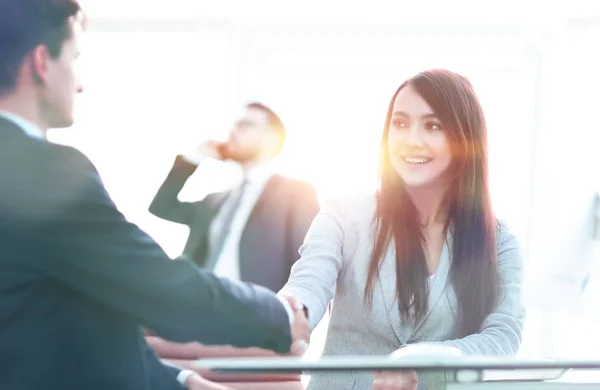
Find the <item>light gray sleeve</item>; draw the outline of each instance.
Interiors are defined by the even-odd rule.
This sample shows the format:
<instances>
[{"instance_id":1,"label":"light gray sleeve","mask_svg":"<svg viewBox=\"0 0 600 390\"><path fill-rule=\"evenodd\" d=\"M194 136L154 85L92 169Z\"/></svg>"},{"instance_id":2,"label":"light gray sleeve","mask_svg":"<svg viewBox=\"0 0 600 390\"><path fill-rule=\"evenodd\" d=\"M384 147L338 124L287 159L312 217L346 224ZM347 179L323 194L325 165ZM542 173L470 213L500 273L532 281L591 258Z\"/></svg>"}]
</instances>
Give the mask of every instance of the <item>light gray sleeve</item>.
<instances>
[{"instance_id":1,"label":"light gray sleeve","mask_svg":"<svg viewBox=\"0 0 600 390\"><path fill-rule=\"evenodd\" d=\"M310 325L313 330L326 312L328 304L334 295L336 282L343 262L342 250L344 239L344 231L345 219L343 207L339 202L332 201L325 204L315 218L308 231L303 244L299 250L301 258L292 266L290 278L281 291L289 294L300 300L308 309Z\"/></svg>"},{"instance_id":2,"label":"light gray sleeve","mask_svg":"<svg viewBox=\"0 0 600 390\"><path fill-rule=\"evenodd\" d=\"M525 313L525 309L522 294L523 264L522 253L516 238L501 224L499 230L497 244L498 267L502 285L504 289L502 293L500 302L496 309L485 319L478 333L459 339L427 344L438 344L456 347L465 355L497 356L516 356L521 343Z\"/></svg>"}]
</instances>

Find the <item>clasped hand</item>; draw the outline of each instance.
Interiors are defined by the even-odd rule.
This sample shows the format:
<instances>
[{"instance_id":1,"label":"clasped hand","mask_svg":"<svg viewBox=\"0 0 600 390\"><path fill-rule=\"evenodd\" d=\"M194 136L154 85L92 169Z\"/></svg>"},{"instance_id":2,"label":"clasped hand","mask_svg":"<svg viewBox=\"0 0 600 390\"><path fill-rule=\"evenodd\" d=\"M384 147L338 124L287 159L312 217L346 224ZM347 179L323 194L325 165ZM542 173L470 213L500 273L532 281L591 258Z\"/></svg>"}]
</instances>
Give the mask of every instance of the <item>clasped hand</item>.
<instances>
[{"instance_id":1,"label":"clasped hand","mask_svg":"<svg viewBox=\"0 0 600 390\"><path fill-rule=\"evenodd\" d=\"M288 356L294 356L301 357L307 349L310 332L310 325L304 311L304 307L301 302L289 294L281 293L278 295L289 303L294 313L293 323L291 325L292 342ZM186 382L186 386L188 390L230 390L230 388L222 384L215 383L207 380L196 374L190 376Z\"/></svg>"},{"instance_id":2,"label":"clasped hand","mask_svg":"<svg viewBox=\"0 0 600 390\"><path fill-rule=\"evenodd\" d=\"M304 305L297 299L291 295L286 293L279 293L278 295L289 303L294 313L294 318L291 326L292 342L290 353L291 356L302 356L308 347L308 342L310 334L310 325L304 311Z\"/></svg>"}]
</instances>

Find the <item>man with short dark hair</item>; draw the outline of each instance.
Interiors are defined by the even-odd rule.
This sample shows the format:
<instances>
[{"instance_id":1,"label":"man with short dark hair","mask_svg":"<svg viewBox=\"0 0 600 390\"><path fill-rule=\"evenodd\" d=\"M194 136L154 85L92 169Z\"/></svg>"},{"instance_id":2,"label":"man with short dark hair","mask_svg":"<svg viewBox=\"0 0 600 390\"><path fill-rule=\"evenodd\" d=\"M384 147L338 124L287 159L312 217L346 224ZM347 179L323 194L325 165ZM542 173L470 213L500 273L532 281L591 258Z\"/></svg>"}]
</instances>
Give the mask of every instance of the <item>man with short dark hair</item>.
<instances>
[{"instance_id":1,"label":"man with short dark hair","mask_svg":"<svg viewBox=\"0 0 600 390\"><path fill-rule=\"evenodd\" d=\"M292 300L286 301L264 288L220 279L187 261L172 261L151 238L124 218L109 197L93 164L76 149L47 142L45 130L71 126L75 95L83 90L75 69L81 31L79 5L73 0L1 0L0 5L0 198L0 389L98 389L181 389L183 384L192 390L225 388L205 381L197 374L164 367L145 343L141 326L156 330L162 337L178 342L199 341L205 344L229 344L241 347L254 346L285 353L301 349L308 338L308 325L301 306Z\"/></svg>"},{"instance_id":2,"label":"man with short dark hair","mask_svg":"<svg viewBox=\"0 0 600 390\"><path fill-rule=\"evenodd\" d=\"M205 268L214 271L217 275L258 284L278 292L287 281L293 264L299 257L298 251L313 220L320 208L315 190L308 184L276 174L272 161L282 149L287 135L280 117L264 104L253 102L246 105L243 114L235 121L226 142L205 141L191 154L177 156L175 163L151 204L150 211L160 218L189 226L190 231L183 255ZM178 195L188 179L205 158L234 161L239 164L243 172L242 182L230 191L210 194L203 200L195 202L183 202L178 199Z\"/></svg>"}]
</instances>

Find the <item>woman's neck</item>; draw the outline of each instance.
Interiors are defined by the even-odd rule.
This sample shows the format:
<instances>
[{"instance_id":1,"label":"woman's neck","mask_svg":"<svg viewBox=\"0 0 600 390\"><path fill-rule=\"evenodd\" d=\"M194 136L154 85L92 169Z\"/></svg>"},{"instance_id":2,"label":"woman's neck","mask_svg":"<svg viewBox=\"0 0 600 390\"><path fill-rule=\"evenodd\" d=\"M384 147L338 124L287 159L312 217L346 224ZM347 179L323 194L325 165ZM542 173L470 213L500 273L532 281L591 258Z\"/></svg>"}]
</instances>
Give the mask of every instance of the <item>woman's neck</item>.
<instances>
[{"instance_id":1,"label":"woman's neck","mask_svg":"<svg viewBox=\"0 0 600 390\"><path fill-rule=\"evenodd\" d=\"M407 188L407 192L411 200L415 206L421 217L421 222L422 226L428 226L436 224L445 224L447 217L447 209L444 203L444 198L447 188L439 186L430 186L432 187Z\"/></svg>"}]
</instances>

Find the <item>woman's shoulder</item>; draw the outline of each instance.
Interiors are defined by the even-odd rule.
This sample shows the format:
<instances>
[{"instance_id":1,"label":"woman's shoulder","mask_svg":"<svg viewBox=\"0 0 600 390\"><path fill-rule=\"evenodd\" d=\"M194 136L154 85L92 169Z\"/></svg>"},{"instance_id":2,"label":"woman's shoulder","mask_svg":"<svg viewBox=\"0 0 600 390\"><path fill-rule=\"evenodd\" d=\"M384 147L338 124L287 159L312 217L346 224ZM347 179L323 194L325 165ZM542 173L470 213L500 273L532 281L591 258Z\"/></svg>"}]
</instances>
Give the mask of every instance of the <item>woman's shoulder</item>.
<instances>
[{"instance_id":1,"label":"woman's shoulder","mask_svg":"<svg viewBox=\"0 0 600 390\"><path fill-rule=\"evenodd\" d=\"M504 245L509 241L517 241L516 237L507 221L503 219L497 218L496 221L496 235L497 245L500 247Z\"/></svg>"},{"instance_id":2,"label":"woman's shoulder","mask_svg":"<svg viewBox=\"0 0 600 390\"><path fill-rule=\"evenodd\" d=\"M372 220L375 214L376 206L376 193L371 194L350 195L331 197L322 202L321 213L332 214L348 222L357 222L365 220Z\"/></svg>"},{"instance_id":3,"label":"woman's shoulder","mask_svg":"<svg viewBox=\"0 0 600 390\"><path fill-rule=\"evenodd\" d=\"M496 246L499 260L504 260L513 259L520 262L522 261L522 252L520 243L516 235L515 235L506 221L501 219L496 219Z\"/></svg>"}]
</instances>

